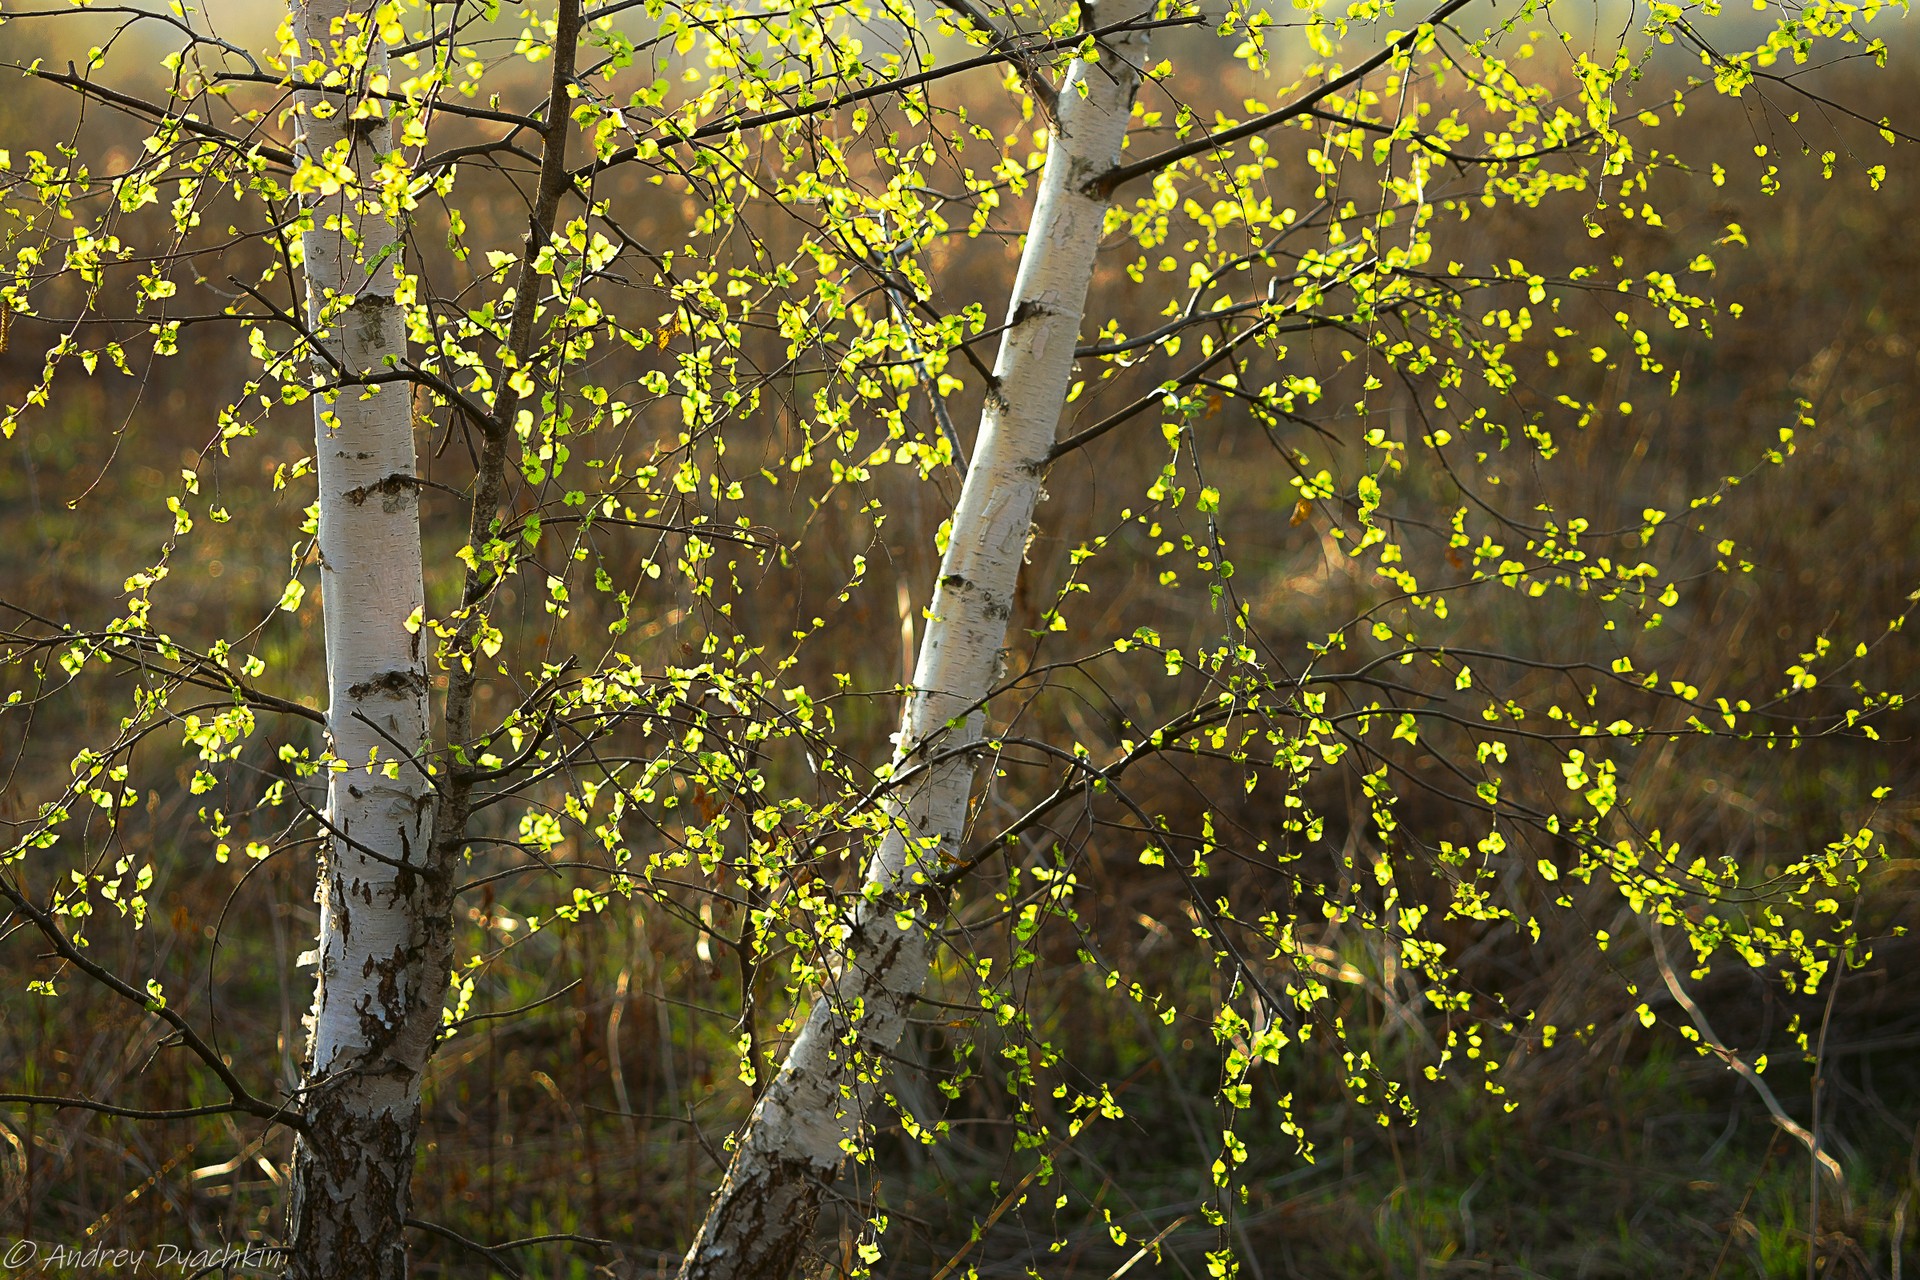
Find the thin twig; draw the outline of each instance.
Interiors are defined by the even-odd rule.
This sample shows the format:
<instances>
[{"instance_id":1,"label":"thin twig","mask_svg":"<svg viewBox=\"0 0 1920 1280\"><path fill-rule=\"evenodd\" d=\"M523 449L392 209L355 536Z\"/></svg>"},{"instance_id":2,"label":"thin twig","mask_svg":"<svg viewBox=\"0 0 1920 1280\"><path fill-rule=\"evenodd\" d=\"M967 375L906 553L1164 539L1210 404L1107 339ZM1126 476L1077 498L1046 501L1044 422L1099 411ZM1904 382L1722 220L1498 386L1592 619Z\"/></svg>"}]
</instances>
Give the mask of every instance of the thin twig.
<instances>
[{"instance_id":1,"label":"thin twig","mask_svg":"<svg viewBox=\"0 0 1920 1280\"><path fill-rule=\"evenodd\" d=\"M1754 1089L1778 1126L1805 1146L1811 1156L1828 1174L1844 1201L1847 1191L1843 1172L1834 1157L1820 1150L1816 1137L1791 1117L1757 1070L1725 1046L1713 1030L1704 1012L1686 991L1671 963L1657 922L1642 915L1640 922L1651 943L1654 957L1670 994L1687 1014L1705 1047L1719 1057Z\"/></svg>"}]
</instances>

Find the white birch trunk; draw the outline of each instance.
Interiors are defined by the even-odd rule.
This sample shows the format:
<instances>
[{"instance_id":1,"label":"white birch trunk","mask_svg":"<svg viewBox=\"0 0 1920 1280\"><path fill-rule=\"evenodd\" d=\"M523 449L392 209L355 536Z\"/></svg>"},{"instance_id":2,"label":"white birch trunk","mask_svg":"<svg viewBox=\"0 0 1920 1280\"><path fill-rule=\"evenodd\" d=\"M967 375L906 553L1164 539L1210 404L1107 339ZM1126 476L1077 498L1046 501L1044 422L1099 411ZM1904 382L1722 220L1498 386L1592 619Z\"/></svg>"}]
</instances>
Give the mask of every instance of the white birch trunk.
<instances>
[{"instance_id":1,"label":"white birch trunk","mask_svg":"<svg viewBox=\"0 0 1920 1280\"><path fill-rule=\"evenodd\" d=\"M424 601L411 399L406 383L349 388L316 403L320 573L329 688L328 733L338 765L328 780L329 837L319 876L318 972L301 1104L308 1126L297 1145L290 1210L291 1276L384 1280L405 1275L404 1233L422 1076L438 1032L451 952L446 876L430 867L434 787L414 761L427 747L427 678L420 633L407 625ZM386 73L386 52L363 22L369 7L346 0L290 0L294 28L307 62L292 69L295 80L317 80L335 67L347 76L340 93L300 92L298 151L304 158L344 160L363 182L310 202L314 225L303 237L309 325L322 332L314 371L326 380L387 371L406 354L405 317L395 301L398 223L375 210L374 176L394 140L386 113L352 119L369 77Z\"/></svg>"},{"instance_id":2,"label":"white birch trunk","mask_svg":"<svg viewBox=\"0 0 1920 1280\"><path fill-rule=\"evenodd\" d=\"M699 1235L683 1261L680 1280L777 1280L791 1270L810 1235L824 1188L861 1138L867 1113L930 969L933 914L918 893L963 838L971 792L983 715L976 707L995 680L1033 514L1065 399L1107 204L1086 185L1117 163L1146 53L1148 34L1140 30L1106 43L1096 65L1076 59L1058 96L1058 114L1028 231L976 447L953 519L894 762L896 773L939 758L900 787L892 812L895 824L870 861L865 882L880 895L857 911L838 978L814 1003L807 1023L750 1118Z\"/></svg>"}]
</instances>

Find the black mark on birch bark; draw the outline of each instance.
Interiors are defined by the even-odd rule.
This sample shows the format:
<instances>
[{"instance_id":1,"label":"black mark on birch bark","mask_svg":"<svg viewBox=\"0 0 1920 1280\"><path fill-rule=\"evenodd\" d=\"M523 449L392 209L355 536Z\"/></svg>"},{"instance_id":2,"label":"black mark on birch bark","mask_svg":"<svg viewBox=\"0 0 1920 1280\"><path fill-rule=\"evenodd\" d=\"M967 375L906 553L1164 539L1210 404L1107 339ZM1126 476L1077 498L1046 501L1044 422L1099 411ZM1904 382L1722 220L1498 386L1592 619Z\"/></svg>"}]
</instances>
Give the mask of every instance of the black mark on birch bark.
<instances>
[{"instance_id":1,"label":"black mark on birch bark","mask_svg":"<svg viewBox=\"0 0 1920 1280\"><path fill-rule=\"evenodd\" d=\"M427 687L425 676L417 670L391 670L366 681L358 682L348 687L347 694L350 699L361 700L381 693L400 698L424 695Z\"/></svg>"},{"instance_id":2,"label":"black mark on birch bark","mask_svg":"<svg viewBox=\"0 0 1920 1280\"><path fill-rule=\"evenodd\" d=\"M382 497L382 508L386 513L393 514L401 508L407 495L416 493L422 485L416 476L405 473L393 473L370 485L358 487L347 491L341 496L356 506L364 505L368 498L377 494Z\"/></svg>"}]
</instances>

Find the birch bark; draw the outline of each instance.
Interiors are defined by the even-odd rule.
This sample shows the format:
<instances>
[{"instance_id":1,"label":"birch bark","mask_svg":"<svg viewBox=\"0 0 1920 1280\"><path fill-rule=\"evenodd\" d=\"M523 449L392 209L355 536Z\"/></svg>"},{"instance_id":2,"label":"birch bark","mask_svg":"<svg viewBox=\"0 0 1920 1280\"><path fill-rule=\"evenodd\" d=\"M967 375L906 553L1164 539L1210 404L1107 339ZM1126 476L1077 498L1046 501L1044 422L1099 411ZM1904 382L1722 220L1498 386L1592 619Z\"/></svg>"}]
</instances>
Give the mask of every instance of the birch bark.
<instances>
[{"instance_id":1,"label":"birch bark","mask_svg":"<svg viewBox=\"0 0 1920 1280\"><path fill-rule=\"evenodd\" d=\"M839 974L816 1001L777 1076L755 1107L697 1238L683 1260L679 1280L775 1280L791 1271L810 1235L824 1190L859 1141L871 1102L931 966L935 909L921 892L964 835L983 717L977 707L994 681L1044 469L1070 385L1074 353L1108 200L1088 186L1117 163L1147 51L1148 33L1132 30L1102 44L1098 62L1074 59L1063 86L976 446L952 524L894 760L895 773L913 772L892 800L893 827L872 856L864 878L871 895L855 914Z\"/></svg>"},{"instance_id":2,"label":"birch bark","mask_svg":"<svg viewBox=\"0 0 1920 1280\"><path fill-rule=\"evenodd\" d=\"M293 67L295 81L329 81L327 90L298 92L298 154L342 181L309 199L312 227L303 234L307 316L318 349L313 366L319 379L350 384L315 402L319 506L318 543L329 691L328 734L337 765L328 780L327 845L320 870L317 980L301 1099L307 1126L296 1148L290 1205L290 1277L386 1280L406 1274L403 1238L423 1073L435 1043L451 963L450 880L430 855L435 788L417 761L428 742L426 669L415 616L424 601L411 400L404 383L379 388L350 385L355 376L384 373L407 355L404 315L396 300L399 219L381 208L378 176L394 144L390 120L365 89L386 72L387 54L362 0L290 0L290 15L304 64Z\"/></svg>"}]
</instances>

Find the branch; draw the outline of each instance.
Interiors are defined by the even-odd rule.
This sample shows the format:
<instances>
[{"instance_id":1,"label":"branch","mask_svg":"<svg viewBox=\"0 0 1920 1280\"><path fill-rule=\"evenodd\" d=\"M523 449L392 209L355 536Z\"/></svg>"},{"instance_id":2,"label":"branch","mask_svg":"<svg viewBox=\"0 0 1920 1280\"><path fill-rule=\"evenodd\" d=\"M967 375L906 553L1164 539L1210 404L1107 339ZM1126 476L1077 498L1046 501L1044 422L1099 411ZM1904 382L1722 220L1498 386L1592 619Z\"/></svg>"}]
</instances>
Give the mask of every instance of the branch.
<instances>
[{"instance_id":1,"label":"branch","mask_svg":"<svg viewBox=\"0 0 1920 1280\"><path fill-rule=\"evenodd\" d=\"M81 13L92 15L111 14L129 16L136 22L143 20L155 20L179 30L188 38L189 46L208 45L241 59L257 69L258 64L251 51L210 34L196 31L178 15L162 11L123 5L76 5L71 7L51 10L16 10L6 15L7 21L16 22L21 20L66 17Z\"/></svg>"},{"instance_id":2,"label":"branch","mask_svg":"<svg viewBox=\"0 0 1920 1280\"><path fill-rule=\"evenodd\" d=\"M1135 178L1157 172L1192 156L1224 147L1309 113L1319 102L1355 84L1396 57L1469 2L1465 0L1446 0L1423 23L1391 40L1385 47L1350 71L1330 81L1293 102L1216 134L1208 134L1130 164L1118 166L1090 180L1084 189L1097 198L1108 199L1118 187Z\"/></svg>"},{"instance_id":3,"label":"branch","mask_svg":"<svg viewBox=\"0 0 1920 1280\"><path fill-rule=\"evenodd\" d=\"M909 89L971 70L1010 61L1007 53L993 52L938 68L854 90L819 103L785 108L716 122L686 134L671 136L666 142L688 146L715 137L813 115L824 114L864 100ZM1196 25L1204 21L1198 14L1159 20L1116 22L1091 34L1101 37L1119 32ZM573 172L576 182L638 157L637 147L624 147ZM1034 55L1066 47L1077 47L1085 36L1077 35L1042 42L1031 47Z\"/></svg>"},{"instance_id":4,"label":"branch","mask_svg":"<svg viewBox=\"0 0 1920 1280\"><path fill-rule=\"evenodd\" d=\"M255 1097L239 1080L217 1050L206 1042L176 1010L156 1004L148 993L137 989L90 958L65 935L49 912L37 907L8 877L0 876L0 895L12 903L50 943L58 955L109 990L173 1027L183 1044L223 1083L232 1100L218 1109L242 1111L305 1132L305 1118L283 1105L276 1105ZM107 1104L88 1104L81 1100L70 1100L64 1104L99 1110Z\"/></svg>"},{"instance_id":5,"label":"branch","mask_svg":"<svg viewBox=\"0 0 1920 1280\"><path fill-rule=\"evenodd\" d=\"M560 199L572 185L565 159L570 122L568 91L573 81L581 27L581 0L562 0L556 14L550 87L538 186L515 281L515 303L508 341L494 385L501 387L490 418L481 419L483 446L474 486L467 541L477 551L488 543L501 519L508 449L521 397L508 370L524 368L533 350L540 277L535 265L540 250L550 241ZM454 655L443 711L444 743L449 752L462 751L473 735L475 668L472 645L483 618L478 604L492 587L484 576L491 571L476 557L465 571L461 595L463 615L448 650ZM464 836L472 813L473 781L456 771L442 788L429 859L451 856Z\"/></svg>"},{"instance_id":6,"label":"branch","mask_svg":"<svg viewBox=\"0 0 1920 1280\"><path fill-rule=\"evenodd\" d=\"M935 0L939 5L958 15L987 37L991 49L1004 55L1018 70L1029 91L1041 102L1050 118L1057 113L1058 91L1045 80L1029 55L1017 48L1012 40L969 0Z\"/></svg>"},{"instance_id":7,"label":"branch","mask_svg":"<svg viewBox=\"0 0 1920 1280\"><path fill-rule=\"evenodd\" d=\"M151 1121L183 1120L213 1115L247 1112L247 1108L234 1102L207 1105L193 1108L153 1109L126 1107L73 1097L25 1094L0 1093L0 1105L49 1106L59 1109L80 1109L115 1117Z\"/></svg>"},{"instance_id":8,"label":"branch","mask_svg":"<svg viewBox=\"0 0 1920 1280\"><path fill-rule=\"evenodd\" d=\"M577 979L556 990L519 1006L510 1009L473 1014L453 1022L443 1032L443 1037L448 1036L459 1029L476 1023L513 1017L557 1000L580 986L584 979Z\"/></svg>"},{"instance_id":9,"label":"branch","mask_svg":"<svg viewBox=\"0 0 1920 1280\"><path fill-rule=\"evenodd\" d=\"M27 73L113 105L127 112L173 123L195 135L223 142L245 151L255 152L289 169L297 168L297 162L292 153L266 142L249 142L240 136L177 113L168 108L103 87L73 73L73 64L69 63L69 73L64 74L39 68L20 68Z\"/></svg>"},{"instance_id":10,"label":"branch","mask_svg":"<svg viewBox=\"0 0 1920 1280\"><path fill-rule=\"evenodd\" d=\"M1093 441L1152 407L1182 387L1191 383L1228 356L1238 347L1255 335L1273 327L1273 321L1262 321L1242 330L1213 353L1168 385L1164 384L1094 425L1057 442L1044 460L1051 463ZM1321 326L1325 322L1310 321L1283 328L1282 332Z\"/></svg>"},{"instance_id":11,"label":"branch","mask_svg":"<svg viewBox=\"0 0 1920 1280\"><path fill-rule=\"evenodd\" d=\"M356 91L359 96L380 100L406 104L433 112L441 112L462 117L514 125L520 128L537 129L542 127L541 121L531 117L493 109L466 106L437 99L425 100L390 91L375 91L363 88ZM323 83L262 74L229 72L216 75L213 80L274 85L295 91L338 92L334 88Z\"/></svg>"},{"instance_id":12,"label":"branch","mask_svg":"<svg viewBox=\"0 0 1920 1280\"><path fill-rule=\"evenodd\" d=\"M439 1236L481 1256L513 1280L518 1280L522 1273L507 1259L491 1248L444 1226L422 1219L410 1217L405 1220L405 1225Z\"/></svg>"},{"instance_id":13,"label":"branch","mask_svg":"<svg viewBox=\"0 0 1920 1280\"><path fill-rule=\"evenodd\" d=\"M308 389L316 394L354 387L377 387L392 383L407 383L423 386L441 396L473 421L485 425L491 412L482 402L474 400L446 379L418 366L379 373L352 371L335 356L304 321L292 312L278 306L253 287L237 277L229 276L229 283L269 309L275 319L289 328L337 375L336 383Z\"/></svg>"},{"instance_id":14,"label":"branch","mask_svg":"<svg viewBox=\"0 0 1920 1280\"><path fill-rule=\"evenodd\" d=\"M114 648L114 656L143 670L155 672L194 687L228 693L256 709L299 717L324 725L325 715L311 707L255 689L236 677L213 658L148 632L75 632L10 600L0 597L0 608L20 615L55 630L55 634L40 637L14 633L0 633L0 641L27 647L49 648L78 643ZM130 644L137 654L145 650L176 661L191 660L184 668L167 669L120 651L122 644Z\"/></svg>"},{"instance_id":15,"label":"branch","mask_svg":"<svg viewBox=\"0 0 1920 1280\"><path fill-rule=\"evenodd\" d=\"M1721 1059L1753 1088L1778 1126L1805 1146L1813 1158L1827 1174L1843 1198L1847 1195L1847 1186L1839 1163L1832 1155L1822 1150L1815 1136L1788 1115L1776 1096L1757 1070L1726 1047L1713 1030L1704 1012L1683 987L1670 961L1657 921L1641 915L1640 922L1652 945L1653 955L1668 991L1687 1014L1705 1047Z\"/></svg>"},{"instance_id":16,"label":"branch","mask_svg":"<svg viewBox=\"0 0 1920 1280\"><path fill-rule=\"evenodd\" d=\"M1161 340L1194 325L1224 319L1269 305L1272 300L1270 289L1269 296L1229 305L1205 312L1185 314L1149 332L1130 338L1108 343L1099 343L1077 348L1074 353L1076 359L1114 355L1155 345Z\"/></svg>"}]
</instances>

